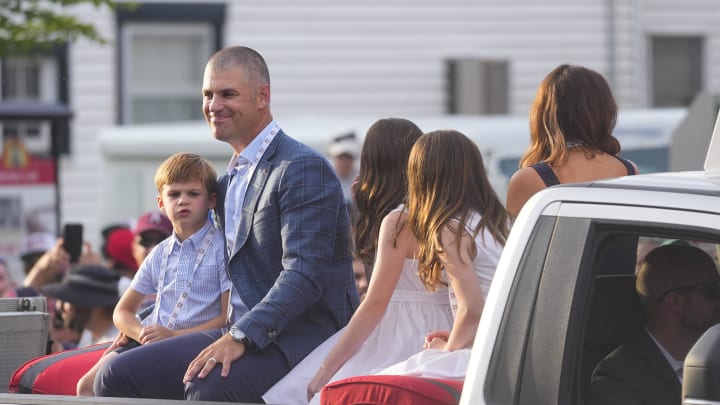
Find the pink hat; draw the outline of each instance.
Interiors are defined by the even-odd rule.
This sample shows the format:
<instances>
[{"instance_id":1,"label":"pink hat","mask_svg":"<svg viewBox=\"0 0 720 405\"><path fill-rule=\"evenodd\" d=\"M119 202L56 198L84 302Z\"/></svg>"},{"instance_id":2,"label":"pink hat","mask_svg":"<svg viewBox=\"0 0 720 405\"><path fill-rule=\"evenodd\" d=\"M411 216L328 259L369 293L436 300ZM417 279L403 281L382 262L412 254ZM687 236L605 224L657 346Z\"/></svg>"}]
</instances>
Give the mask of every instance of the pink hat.
<instances>
[{"instance_id":1,"label":"pink hat","mask_svg":"<svg viewBox=\"0 0 720 405\"><path fill-rule=\"evenodd\" d=\"M134 229L134 234L137 235L147 231L157 231L169 237L173 232L172 224L167 216L163 213L159 211L149 211L138 218L136 225Z\"/></svg>"}]
</instances>

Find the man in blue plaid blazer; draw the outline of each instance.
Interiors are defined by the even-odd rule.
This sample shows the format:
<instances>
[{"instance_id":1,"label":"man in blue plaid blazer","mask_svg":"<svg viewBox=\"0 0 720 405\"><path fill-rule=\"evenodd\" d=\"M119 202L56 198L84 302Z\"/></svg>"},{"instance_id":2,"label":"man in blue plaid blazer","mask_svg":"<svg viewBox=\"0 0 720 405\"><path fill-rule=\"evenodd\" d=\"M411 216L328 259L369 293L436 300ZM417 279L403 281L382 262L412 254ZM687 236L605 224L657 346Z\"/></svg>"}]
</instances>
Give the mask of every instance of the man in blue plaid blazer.
<instances>
[{"instance_id":1,"label":"man in blue plaid blazer","mask_svg":"<svg viewBox=\"0 0 720 405\"><path fill-rule=\"evenodd\" d=\"M234 287L232 323L226 328L182 335L122 353L101 370L95 382L96 393L105 396L143 397L262 403L261 395L281 378L307 354L348 322L359 301L352 270L350 225L341 186L328 161L317 152L287 136L274 121L270 111L270 81L267 67L262 57L250 48L237 46L219 50L207 63L203 85L203 110L215 138L230 145L234 152L228 172L219 179L218 206L216 220L225 231L228 257L228 272Z\"/></svg>"}]
</instances>

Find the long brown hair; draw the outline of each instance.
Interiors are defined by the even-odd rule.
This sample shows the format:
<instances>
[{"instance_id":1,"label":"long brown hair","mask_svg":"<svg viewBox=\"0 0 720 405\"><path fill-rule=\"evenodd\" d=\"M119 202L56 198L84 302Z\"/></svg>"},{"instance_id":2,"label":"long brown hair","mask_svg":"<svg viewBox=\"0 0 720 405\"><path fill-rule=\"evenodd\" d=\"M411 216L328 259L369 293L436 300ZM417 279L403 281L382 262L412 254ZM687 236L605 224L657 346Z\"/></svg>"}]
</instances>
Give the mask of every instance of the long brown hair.
<instances>
[{"instance_id":1,"label":"long brown hair","mask_svg":"<svg viewBox=\"0 0 720 405\"><path fill-rule=\"evenodd\" d=\"M481 219L471 234L474 239L481 230L486 229L495 240L504 245L509 232L509 215L490 184L486 174L480 150L467 136L455 130L441 130L425 134L417 141L411 152L408 164L408 224L419 242L419 275L423 283L431 290L442 284L441 278L443 267L440 256L444 250L440 235L444 226L455 226L449 222L455 218L459 223L454 232L458 241L465 231L464 225L473 213L481 214Z\"/></svg>"},{"instance_id":2,"label":"long brown hair","mask_svg":"<svg viewBox=\"0 0 720 405\"><path fill-rule=\"evenodd\" d=\"M367 265L372 265L376 254L381 221L387 214L405 200L407 192L406 166L413 143L422 135L422 131L411 121L400 118L387 118L378 120L368 129L362 148L358 181L355 191L355 200L358 212L354 230L354 237L357 257Z\"/></svg>"},{"instance_id":3,"label":"long brown hair","mask_svg":"<svg viewBox=\"0 0 720 405\"><path fill-rule=\"evenodd\" d=\"M540 162L545 162L551 165L562 165L567 159L567 143L576 143L590 158L599 151L613 155L620 154L620 144L612 134L617 118L617 105L607 81L597 72L585 67L565 64L557 67L546 76L539 86L529 115L530 127L530 146L520 161L521 168Z\"/></svg>"}]
</instances>

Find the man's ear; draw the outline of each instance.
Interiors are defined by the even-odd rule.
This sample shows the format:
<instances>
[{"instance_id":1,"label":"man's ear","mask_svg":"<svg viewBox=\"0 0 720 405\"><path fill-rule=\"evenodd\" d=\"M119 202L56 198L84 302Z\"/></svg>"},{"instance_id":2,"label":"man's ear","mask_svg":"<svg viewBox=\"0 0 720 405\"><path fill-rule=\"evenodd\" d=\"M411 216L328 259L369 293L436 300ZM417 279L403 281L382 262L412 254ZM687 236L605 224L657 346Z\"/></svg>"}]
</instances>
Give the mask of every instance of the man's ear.
<instances>
[{"instance_id":1,"label":"man's ear","mask_svg":"<svg viewBox=\"0 0 720 405\"><path fill-rule=\"evenodd\" d=\"M270 101L270 86L267 84L260 84L256 92L256 101L258 108L263 109L269 105Z\"/></svg>"}]
</instances>

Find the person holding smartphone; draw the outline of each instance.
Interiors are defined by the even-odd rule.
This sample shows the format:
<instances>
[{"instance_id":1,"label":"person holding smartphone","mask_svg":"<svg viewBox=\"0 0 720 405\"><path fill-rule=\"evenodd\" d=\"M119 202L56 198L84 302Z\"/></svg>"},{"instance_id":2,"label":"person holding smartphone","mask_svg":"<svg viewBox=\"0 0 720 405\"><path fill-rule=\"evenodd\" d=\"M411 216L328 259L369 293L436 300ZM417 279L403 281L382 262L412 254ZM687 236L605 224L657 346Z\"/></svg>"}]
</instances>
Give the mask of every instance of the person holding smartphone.
<instances>
[{"instance_id":1,"label":"person holding smartphone","mask_svg":"<svg viewBox=\"0 0 720 405\"><path fill-rule=\"evenodd\" d=\"M70 270L73 262L70 254L64 246L65 242L63 238L58 238L53 246L39 257L28 273L25 277L22 284L26 291L22 295L36 296L41 295L40 291L44 285L60 281ZM82 237L80 234L80 243L82 247ZM75 260L76 264L80 259L79 257Z\"/></svg>"}]
</instances>

